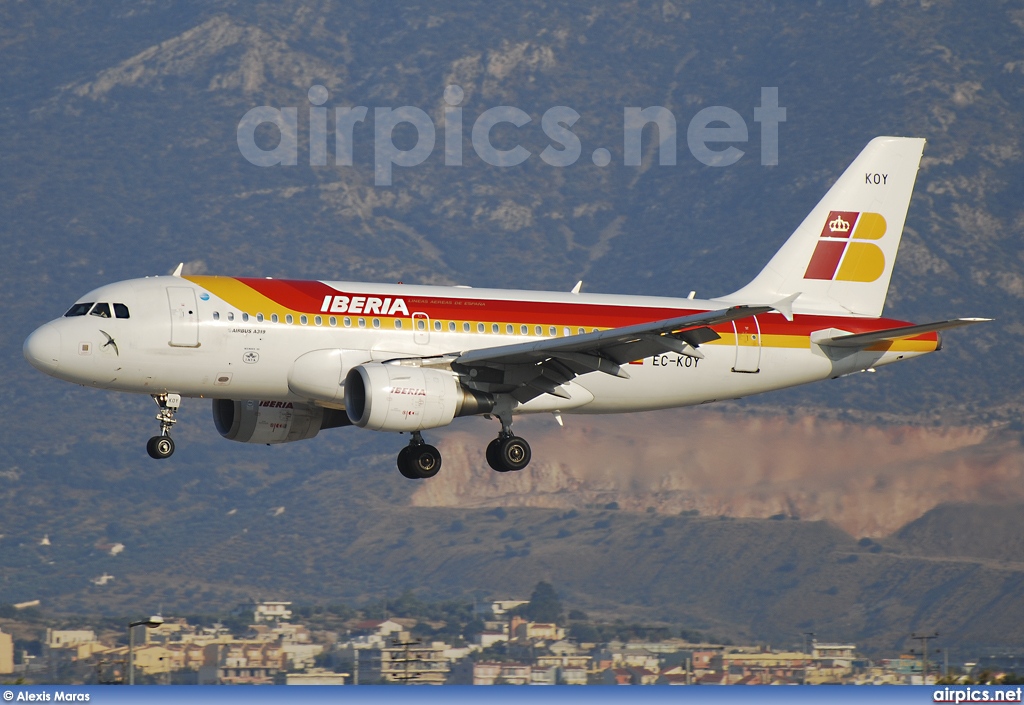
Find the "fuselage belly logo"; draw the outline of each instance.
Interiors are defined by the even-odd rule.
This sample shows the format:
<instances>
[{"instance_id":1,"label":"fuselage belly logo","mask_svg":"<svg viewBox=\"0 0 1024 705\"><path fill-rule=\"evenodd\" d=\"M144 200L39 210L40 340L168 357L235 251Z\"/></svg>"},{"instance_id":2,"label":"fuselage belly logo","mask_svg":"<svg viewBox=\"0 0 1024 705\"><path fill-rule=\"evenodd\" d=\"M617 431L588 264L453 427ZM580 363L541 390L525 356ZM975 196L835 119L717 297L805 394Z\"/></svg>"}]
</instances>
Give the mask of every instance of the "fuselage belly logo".
<instances>
[{"instance_id":1,"label":"fuselage belly logo","mask_svg":"<svg viewBox=\"0 0 1024 705\"><path fill-rule=\"evenodd\" d=\"M803 279L873 283L884 273L886 263L884 253L878 245L868 241L881 239L886 233L887 224L883 216L877 213L864 212L832 211L828 214Z\"/></svg>"}]
</instances>

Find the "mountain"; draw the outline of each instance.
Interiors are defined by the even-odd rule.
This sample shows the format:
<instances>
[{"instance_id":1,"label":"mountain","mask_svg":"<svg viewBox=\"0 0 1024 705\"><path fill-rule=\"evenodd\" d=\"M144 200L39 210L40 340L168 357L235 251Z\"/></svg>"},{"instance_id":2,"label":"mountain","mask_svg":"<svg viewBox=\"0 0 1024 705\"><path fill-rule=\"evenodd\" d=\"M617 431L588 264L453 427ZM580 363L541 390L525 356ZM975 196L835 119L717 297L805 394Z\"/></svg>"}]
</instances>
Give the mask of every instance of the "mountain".
<instances>
[{"instance_id":1,"label":"mountain","mask_svg":"<svg viewBox=\"0 0 1024 705\"><path fill-rule=\"evenodd\" d=\"M799 630L804 609L820 630L894 649L900 630L926 627L940 606L944 629L968 639L1013 640L995 613L1014 614L1020 575L987 547L925 539L919 528L875 554L838 529L879 537L965 490L970 502L1019 501L1021 387L1016 354L1024 341L1022 90L1024 13L1016 2L889 1L747 6L675 1L609 3L594 7L536 0L510 5L476 2L415 5L155 0L144 4L56 1L0 5L0 243L0 299L9 305L0 352L0 603L33 597L65 610L227 605L254 588L311 599L353 598L406 584L440 593L521 590L545 576L586 604L633 606L771 639ZM477 475L479 450L496 429L474 420L433 435L452 452L437 486L414 487L394 472L400 438L344 429L290 448L247 447L221 440L214 431L206 402L185 401L173 461L154 465L141 450L156 428L151 401L72 387L30 370L19 350L27 333L103 282L168 272L181 260L191 272L566 289L582 278L587 291L709 296L731 292L754 276L863 146L880 133L928 138L886 312L909 321L987 315L996 321L946 335L944 351L914 363L748 400L717 415L605 426L571 425L562 439L586 445L584 431L638 444L651 472L617 449L604 475L554 450L508 491ZM445 166L442 128L432 154L418 167L395 167L392 187L374 185L374 108L415 106L439 124L448 84L464 89L463 166ZM297 165L258 168L239 151L236 127L249 109L263 106L297 108ZM369 107L353 134L353 165L309 166L309 88L327 88L326 108ZM749 126L742 159L731 167L705 167L687 149L686 128L699 110L716 105L734 109ZM641 167L624 166L624 108L661 105L677 118L678 163L660 166L650 130ZM520 533L576 508L573 540L528 547L491 531L449 532L454 521L483 526L493 504L536 506L509 510ZM495 168L475 155L471 127L483 111L501 105L520 107L532 122L494 127L491 140L501 150L520 144L534 155L519 167ZM577 110L581 159L561 169L543 162L542 114L555 105ZM787 120L780 125L778 166L761 166L761 128L754 118L763 87L777 87ZM786 465L738 455L773 434L793 437ZM729 464L719 468L700 434L688 433L682 451L670 428L678 420L716 440ZM697 509L705 515L662 528L680 543L646 544L666 514ZM596 578L642 561L651 587ZM804 521L718 520L717 515L802 515ZM682 581L696 606L682 608L671 580ZM412 130L396 129L395 145L412 147ZM268 149L277 137L261 128L255 139ZM611 164L600 168L590 156L607 148ZM614 501L626 508L602 518L598 508ZM105 587L89 582L107 571L116 577ZM580 554L602 558L570 569ZM608 519L615 531L585 528Z\"/></svg>"}]
</instances>

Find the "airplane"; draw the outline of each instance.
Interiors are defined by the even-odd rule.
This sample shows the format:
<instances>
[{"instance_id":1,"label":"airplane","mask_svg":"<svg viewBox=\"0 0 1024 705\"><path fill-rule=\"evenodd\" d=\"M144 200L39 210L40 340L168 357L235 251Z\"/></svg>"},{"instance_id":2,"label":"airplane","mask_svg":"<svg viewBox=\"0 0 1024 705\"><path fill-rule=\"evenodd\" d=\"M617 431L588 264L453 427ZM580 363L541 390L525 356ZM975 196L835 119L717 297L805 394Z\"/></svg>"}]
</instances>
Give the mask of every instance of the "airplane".
<instances>
[{"instance_id":1,"label":"airplane","mask_svg":"<svg viewBox=\"0 0 1024 705\"><path fill-rule=\"evenodd\" d=\"M711 403L865 371L940 350L940 331L991 319L961 318L918 324L881 317L925 142L924 138L877 137L868 144L751 283L730 294L709 299L584 294L579 285L563 293L452 287L183 275L181 264L171 276L146 277L102 286L81 297L62 317L40 326L24 342L24 357L43 373L85 386L151 395L159 407L160 433L146 444L151 458L168 459L176 448L170 434L182 397L211 398L215 427L224 438L240 442L274 444L314 438L321 430L345 426L412 434L396 459L401 475L414 480L436 476L443 461L437 449L424 441L423 432L450 424L457 417L480 415L500 421L499 435L486 446L486 461L497 472L521 471L532 459L529 443L513 433L514 416L531 413L597 414L653 410Z\"/></svg>"}]
</instances>

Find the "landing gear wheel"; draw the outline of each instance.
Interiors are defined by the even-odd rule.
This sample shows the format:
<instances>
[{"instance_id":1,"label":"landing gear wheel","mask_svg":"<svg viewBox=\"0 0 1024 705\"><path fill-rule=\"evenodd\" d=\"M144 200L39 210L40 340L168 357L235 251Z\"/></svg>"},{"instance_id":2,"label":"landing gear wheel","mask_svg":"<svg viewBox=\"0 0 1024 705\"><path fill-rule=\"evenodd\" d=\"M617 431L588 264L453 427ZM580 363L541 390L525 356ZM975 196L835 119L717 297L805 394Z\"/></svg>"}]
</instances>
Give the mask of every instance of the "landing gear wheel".
<instances>
[{"instance_id":1,"label":"landing gear wheel","mask_svg":"<svg viewBox=\"0 0 1024 705\"><path fill-rule=\"evenodd\" d=\"M408 463L411 468L418 478L425 479L435 476L439 471L441 467L442 461L440 453L434 446L425 444L416 446L409 446Z\"/></svg>"},{"instance_id":2,"label":"landing gear wheel","mask_svg":"<svg viewBox=\"0 0 1024 705\"><path fill-rule=\"evenodd\" d=\"M422 442L418 443L413 442L400 451L397 460L398 469L403 476L410 479L426 479L434 476L439 472L442 462L441 455L435 447Z\"/></svg>"},{"instance_id":3,"label":"landing gear wheel","mask_svg":"<svg viewBox=\"0 0 1024 705\"><path fill-rule=\"evenodd\" d=\"M530 447L526 440L517 436L508 436L498 439L497 455L499 462L508 471L518 471L524 469L530 462L532 455Z\"/></svg>"},{"instance_id":4,"label":"landing gear wheel","mask_svg":"<svg viewBox=\"0 0 1024 705\"><path fill-rule=\"evenodd\" d=\"M153 436L147 443L147 451L150 457L156 459L164 459L169 457L174 453L175 447L173 440L168 436Z\"/></svg>"},{"instance_id":5,"label":"landing gear wheel","mask_svg":"<svg viewBox=\"0 0 1024 705\"><path fill-rule=\"evenodd\" d=\"M400 472L403 476L409 479L420 479L413 469L409 461L409 455L412 448L411 446L406 446L399 452L397 460L397 465Z\"/></svg>"},{"instance_id":6,"label":"landing gear wheel","mask_svg":"<svg viewBox=\"0 0 1024 705\"><path fill-rule=\"evenodd\" d=\"M502 465L499 457L501 438L496 438L487 445L485 456L486 455L487 464L494 470L498 472L507 472L510 470L503 465Z\"/></svg>"}]
</instances>

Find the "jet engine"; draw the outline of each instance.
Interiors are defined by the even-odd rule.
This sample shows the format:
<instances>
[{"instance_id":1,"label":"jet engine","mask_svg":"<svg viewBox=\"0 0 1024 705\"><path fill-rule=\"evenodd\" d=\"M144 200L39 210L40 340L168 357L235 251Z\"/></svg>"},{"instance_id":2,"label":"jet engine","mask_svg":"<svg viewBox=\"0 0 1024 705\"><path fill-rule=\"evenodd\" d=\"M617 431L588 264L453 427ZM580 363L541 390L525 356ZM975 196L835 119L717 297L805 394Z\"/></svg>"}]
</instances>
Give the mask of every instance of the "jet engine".
<instances>
[{"instance_id":1,"label":"jet engine","mask_svg":"<svg viewBox=\"0 0 1024 705\"><path fill-rule=\"evenodd\" d=\"M350 425L350 421L343 411L322 408L315 405L296 402L214 399L212 407L215 425L219 433L225 438L239 442L267 444L285 443L312 438L322 429Z\"/></svg>"},{"instance_id":2,"label":"jet engine","mask_svg":"<svg viewBox=\"0 0 1024 705\"><path fill-rule=\"evenodd\" d=\"M448 425L455 417L491 412L495 401L488 395L464 388L450 371L391 363L367 363L353 368L347 373L344 393L346 412L351 423L370 430L409 432Z\"/></svg>"}]
</instances>

